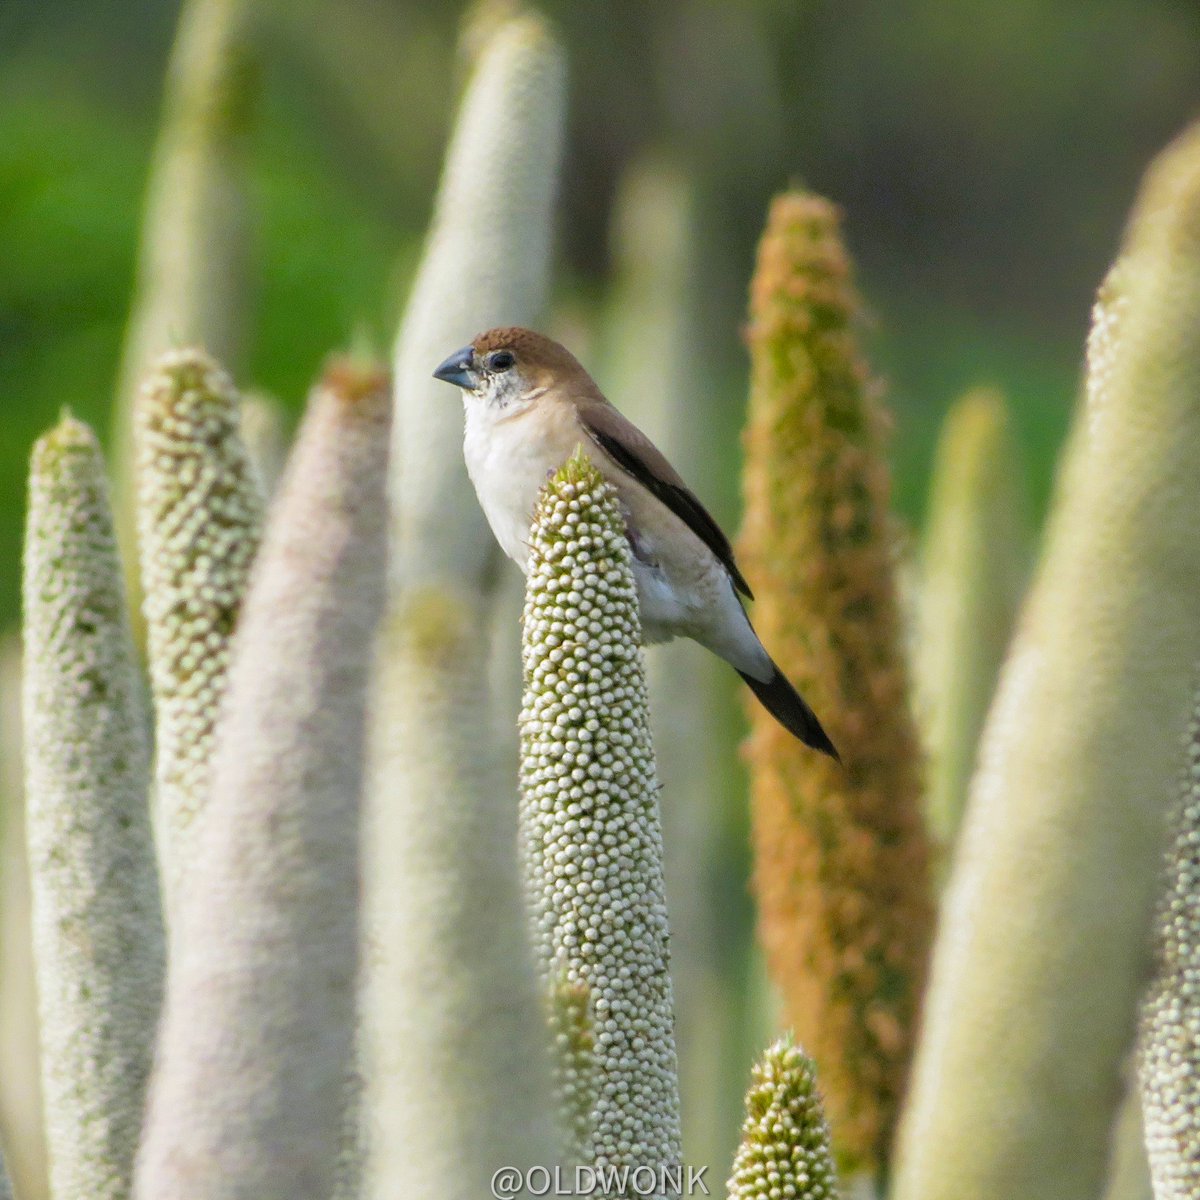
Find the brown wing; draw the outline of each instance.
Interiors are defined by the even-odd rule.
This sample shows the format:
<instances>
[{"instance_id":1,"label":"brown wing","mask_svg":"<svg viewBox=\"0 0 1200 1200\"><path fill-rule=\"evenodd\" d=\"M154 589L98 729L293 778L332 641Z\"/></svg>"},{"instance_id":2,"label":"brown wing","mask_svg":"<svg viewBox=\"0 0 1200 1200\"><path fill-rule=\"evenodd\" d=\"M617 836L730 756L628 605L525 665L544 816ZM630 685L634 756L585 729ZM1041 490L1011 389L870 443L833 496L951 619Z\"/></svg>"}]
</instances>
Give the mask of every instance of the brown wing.
<instances>
[{"instance_id":1,"label":"brown wing","mask_svg":"<svg viewBox=\"0 0 1200 1200\"><path fill-rule=\"evenodd\" d=\"M642 484L685 523L712 551L727 570L737 590L752 600L753 595L735 560L731 544L716 522L665 458L646 436L609 404L602 402L588 405L580 414L581 423L598 444L619 466Z\"/></svg>"}]
</instances>

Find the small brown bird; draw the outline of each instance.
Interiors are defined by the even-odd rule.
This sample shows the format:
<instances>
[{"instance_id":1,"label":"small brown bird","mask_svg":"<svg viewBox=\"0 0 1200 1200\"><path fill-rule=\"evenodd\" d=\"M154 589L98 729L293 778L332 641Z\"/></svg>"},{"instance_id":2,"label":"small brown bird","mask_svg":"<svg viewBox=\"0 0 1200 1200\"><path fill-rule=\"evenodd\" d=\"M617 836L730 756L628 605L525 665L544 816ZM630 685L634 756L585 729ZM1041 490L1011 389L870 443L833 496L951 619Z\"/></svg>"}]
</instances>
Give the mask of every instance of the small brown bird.
<instances>
[{"instance_id":1,"label":"small brown bird","mask_svg":"<svg viewBox=\"0 0 1200 1200\"><path fill-rule=\"evenodd\" d=\"M433 376L462 388L466 415L464 450L468 472L492 530L505 554L527 571L528 541L536 497L547 479L582 444L590 459L617 492L630 542L644 641L666 642L678 636L692 638L731 664L777 720L804 743L837 759L837 752L814 713L770 658L753 629L737 594L753 596L734 559L730 542L704 507L649 439L614 408L574 356L563 345L523 328L497 328L485 333L438 365Z\"/></svg>"}]
</instances>

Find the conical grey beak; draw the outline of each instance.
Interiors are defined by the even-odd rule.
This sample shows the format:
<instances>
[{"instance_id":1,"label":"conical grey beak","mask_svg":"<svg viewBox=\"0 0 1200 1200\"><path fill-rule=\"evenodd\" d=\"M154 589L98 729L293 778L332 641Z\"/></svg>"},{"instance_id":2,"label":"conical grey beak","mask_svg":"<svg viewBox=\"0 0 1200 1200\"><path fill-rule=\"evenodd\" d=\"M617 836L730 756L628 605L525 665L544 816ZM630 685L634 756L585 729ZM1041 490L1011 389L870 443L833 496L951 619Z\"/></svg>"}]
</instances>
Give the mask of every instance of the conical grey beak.
<instances>
[{"instance_id":1,"label":"conical grey beak","mask_svg":"<svg viewBox=\"0 0 1200 1200\"><path fill-rule=\"evenodd\" d=\"M479 375L470 367L475 353L472 346L468 345L453 354L440 364L432 375L436 378L464 389L473 389L478 385Z\"/></svg>"}]
</instances>

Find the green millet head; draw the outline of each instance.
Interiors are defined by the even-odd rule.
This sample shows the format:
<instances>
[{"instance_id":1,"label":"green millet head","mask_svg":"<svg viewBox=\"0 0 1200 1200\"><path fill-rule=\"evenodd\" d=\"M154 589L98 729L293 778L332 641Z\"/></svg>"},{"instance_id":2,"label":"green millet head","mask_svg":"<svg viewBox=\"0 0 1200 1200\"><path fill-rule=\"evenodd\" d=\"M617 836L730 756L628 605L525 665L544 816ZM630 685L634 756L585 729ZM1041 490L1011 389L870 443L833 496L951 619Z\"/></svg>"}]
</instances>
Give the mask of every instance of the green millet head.
<instances>
[{"instance_id":1,"label":"green millet head","mask_svg":"<svg viewBox=\"0 0 1200 1200\"><path fill-rule=\"evenodd\" d=\"M773 1044L753 1068L752 1081L746 1097L746 1115L728 1189L729 1200L837 1200L839 1193L830 1147L829 1131L817 1087L815 1065L788 1037Z\"/></svg>"}]
</instances>

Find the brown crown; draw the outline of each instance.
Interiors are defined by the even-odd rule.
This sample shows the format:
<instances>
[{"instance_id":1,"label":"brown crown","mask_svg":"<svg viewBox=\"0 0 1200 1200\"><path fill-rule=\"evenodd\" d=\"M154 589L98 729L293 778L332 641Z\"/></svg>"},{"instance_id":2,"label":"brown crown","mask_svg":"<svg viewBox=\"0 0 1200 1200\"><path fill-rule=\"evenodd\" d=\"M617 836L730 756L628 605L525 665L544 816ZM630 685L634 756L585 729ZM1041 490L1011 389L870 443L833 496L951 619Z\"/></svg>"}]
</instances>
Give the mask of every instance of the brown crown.
<instances>
[{"instance_id":1,"label":"brown crown","mask_svg":"<svg viewBox=\"0 0 1200 1200\"><path fill-rule=\"evenodd\" d=\"M471 343L478 357L499 349L506 349L513 353L519 366L552 369L567 373L583 372L583 368L576 358L562 345L539 333L522 327L498 327L481 334Z\"/></svg>"}]
</instances>

